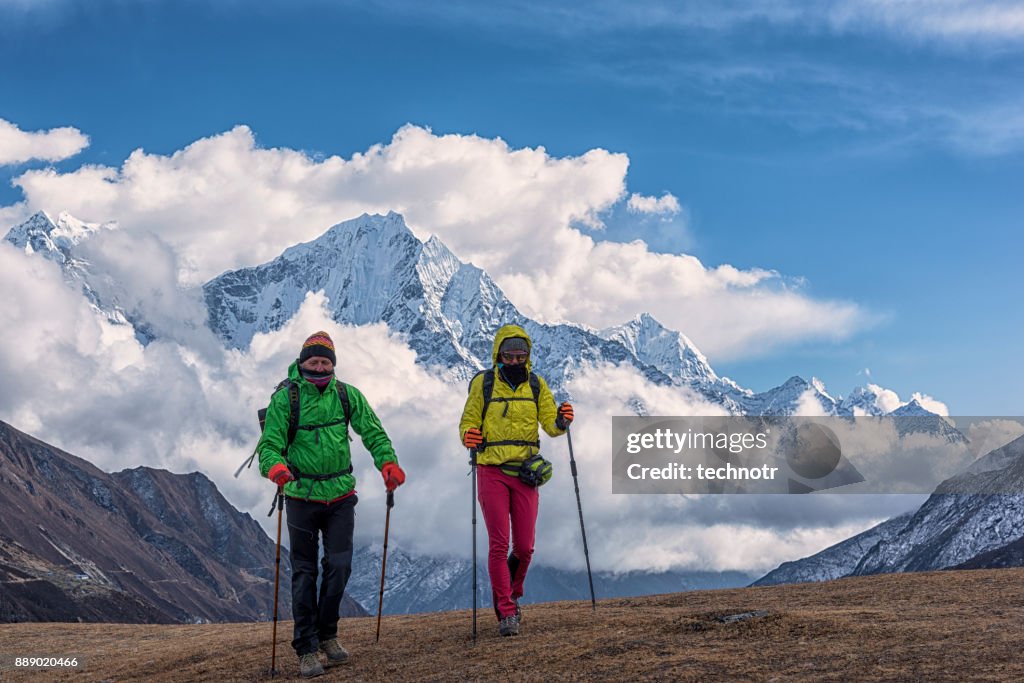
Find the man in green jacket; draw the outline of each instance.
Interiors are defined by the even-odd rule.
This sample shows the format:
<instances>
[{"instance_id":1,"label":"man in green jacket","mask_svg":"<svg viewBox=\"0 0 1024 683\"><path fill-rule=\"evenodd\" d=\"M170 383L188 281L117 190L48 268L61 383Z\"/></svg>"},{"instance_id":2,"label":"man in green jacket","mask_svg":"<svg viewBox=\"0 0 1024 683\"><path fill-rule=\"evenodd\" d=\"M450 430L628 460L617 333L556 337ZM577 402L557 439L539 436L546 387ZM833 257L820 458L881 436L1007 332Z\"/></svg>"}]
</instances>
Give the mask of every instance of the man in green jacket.
<instances>
[{"instance_id":1,"label":"man in green jacket","mask_svg":"<svg viewBox=\"0 0 1024 683\"><path fill-rule=\"evenodd\" d=\"M263 434L258 444L260 473L285 490L292 573L292 599L295 632L292 645L300 659L300 674L306 678L324 673L316 651L325 652L328 666L346 661L349 655L337 640L340 605L351 570L356 492L350 454L348 425L342 391L350 409L351 423L382 474L388 492L406 481L390 440L363 394L355 386L340 384L333 374L336 362L334 343L326 332L319 331L307 338L297 360L289 367L288 379L273 395L267 411ZM319 535L324 535L323 578L317 595ZM294 400L298 401L298 424L290 430ZM289 444L289 432L295 435Z\"/></svg>"}]
</instances>

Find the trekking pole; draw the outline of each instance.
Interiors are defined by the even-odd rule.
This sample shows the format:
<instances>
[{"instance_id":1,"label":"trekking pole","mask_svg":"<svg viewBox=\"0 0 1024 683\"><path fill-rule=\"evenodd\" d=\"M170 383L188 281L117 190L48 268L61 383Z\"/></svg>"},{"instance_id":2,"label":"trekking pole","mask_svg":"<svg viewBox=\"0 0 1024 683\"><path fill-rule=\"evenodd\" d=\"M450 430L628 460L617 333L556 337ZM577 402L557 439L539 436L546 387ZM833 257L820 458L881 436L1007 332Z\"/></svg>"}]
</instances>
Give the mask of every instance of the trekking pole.
<instances>
[{"instance_id":1,"label":"trekking pole","mask_svg":"<svg viewBox=\"0 0 1024 683\"><path fill-rule=\"evenodd\" d=\"M242 463L237 469L234 474L234 478L238 478L238 477L242 470L251 465L258 451L254 451L247 459L242 462Z\"/></svg>"},{"instance_id":2,"label":"trekking pole","mask_svg":"<svg viewBox=\"0 0 1024 683\"><path fill-rule=\"evenodd\" d=\"M578 508L584 552L586 561L589 585L593 610L596 610L596 600L594 590L586 535L579 488L578 483L577 468L573 453L572 442L569 425L566 425L566 434L568 442L570 461L570 466L573 479Z\"/></svg>"},{"instance_id":3,"label":"trekking pole","mask_svg":"<svg viewBox=\"0 0 1024 683\"><path fill-rule=\"evenodd\" d=\"M278 514L277 533L277 539L275 569L274 598L273 626L272 635L272 658L270 674L272 679L276 674L276 631L278 616L279 581L280 571L281 549L281 535L284 497L283 486L278 486L277 505Z\"/></svg>"},{"instance_id":4,"label":"trekking pole","mask_svg":"<svg viewBox=\"0 0 1024 683\"><path fill-rule=\"evenodd\" d=\"M380 588L378 606L377 627L375 643L379 642L380 629L384 589L386 561L387 556L390 513L394 505L394 491L388 491L386 505L386 517L383 549L382 564Z\"/></svg>"},{"instance_id":5,"label":"trekking pole","mask_svg":"<svg viewBox=\"0 0 1024 683\"><path fill-rule=\"evenodd\" d=\"M472 582L473 602L472 625L472 636L474 645L477 639L477 553L476 532L477 520L476 516L477 496L476 490L477 486L476 467L477 469L477 453L476 449L470 449L470 456L472 485L471 489L472 521L472 569L473 575Z\"/></svg>"}]
</instances>

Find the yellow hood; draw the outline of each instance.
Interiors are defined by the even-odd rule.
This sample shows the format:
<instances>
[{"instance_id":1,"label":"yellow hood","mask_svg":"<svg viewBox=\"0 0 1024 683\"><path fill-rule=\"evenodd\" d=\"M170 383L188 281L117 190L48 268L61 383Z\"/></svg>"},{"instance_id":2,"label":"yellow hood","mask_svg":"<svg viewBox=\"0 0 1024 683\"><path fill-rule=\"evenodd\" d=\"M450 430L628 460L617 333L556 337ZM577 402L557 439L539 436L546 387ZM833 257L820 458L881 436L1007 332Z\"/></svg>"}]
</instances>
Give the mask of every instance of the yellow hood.
<instances>
[{"instance_id":1,"label":"yellow hood","mask_svg":"<svg viewBox=\"0 0 1024 683\"><path fill-rule=\"evenodd\" d=\"M505 325L498 330L495 336L492 352L492 362L495 368L499 363L499 349L503 341L507 339L518 337L526 340L530 352L530 356L527 360L527 370L532 371L532 341L526 331L521 327L517 325Z\"/></svg>"}]
</instances>

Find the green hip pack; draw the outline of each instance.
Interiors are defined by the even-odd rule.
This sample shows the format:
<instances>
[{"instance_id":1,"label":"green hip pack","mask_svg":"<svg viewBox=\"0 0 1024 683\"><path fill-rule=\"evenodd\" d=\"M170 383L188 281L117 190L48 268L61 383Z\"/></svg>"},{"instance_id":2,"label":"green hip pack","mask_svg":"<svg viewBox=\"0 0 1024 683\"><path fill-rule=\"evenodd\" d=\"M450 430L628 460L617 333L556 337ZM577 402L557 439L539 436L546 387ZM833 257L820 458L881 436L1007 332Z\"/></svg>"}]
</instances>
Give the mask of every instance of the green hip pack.
<instances>
[{"instance_id":1,"label":"green hip pack","mask_svg":"<svg viewBox=\"0 0 1024 683\"><path fill-rule=\"evenodd\" d=\"M548 482L552 475L553 469L552 464L537 453L524 461L511 461L504 463L499 466L502 472L507 475L516 477L521 481L531 487L538 487Z\"/></svg>"}]
</instances>

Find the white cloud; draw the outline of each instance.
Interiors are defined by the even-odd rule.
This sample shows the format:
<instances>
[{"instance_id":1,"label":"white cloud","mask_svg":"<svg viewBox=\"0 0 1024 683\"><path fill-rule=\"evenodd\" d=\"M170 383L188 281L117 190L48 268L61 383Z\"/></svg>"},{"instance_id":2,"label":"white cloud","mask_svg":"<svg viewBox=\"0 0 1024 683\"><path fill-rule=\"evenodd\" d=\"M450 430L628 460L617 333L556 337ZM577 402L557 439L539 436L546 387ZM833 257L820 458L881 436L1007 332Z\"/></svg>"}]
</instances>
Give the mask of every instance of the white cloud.
<instances>
[{"instance_id":1,"label":"white cloud","mask_svg":"<svg viewBox=\"0 0 1024 683\"><path fill-rule=\"evenodd\" d=\"M1000 101L981 104L969 109L938 109L933 114L938 124L955 147L964 152L982 155L999 155L1019 151L1024 147L1024 116L1021 112L1024 101L1013 97Z\"/></svg>"},{"instance_id":2,"label":"white cloud","mask_svg":"<svg viewBox=\"0 0 1024 683\"><path fill-rule=\"evenodd\" d=\"M809 12L823 11L828 22L837 29L846 30L881 29L893 37L913 36L919 38L950 40L1013 40L1024 36L1024 7L1014 0L848 0L836 4L810 8Z\"/></svg>"},{"instance_id":3,"label":"white cloud","mask_svg":"<svg viewBox=\"0 0 1024 683\"><path fill-rule=\"evenodd\" d=\"M970 450L976 458L987 454L993 450L999 448L1024 435L1024 423L1016 420L1000 419L992 419L970 424L967 431Z\"/></svg>"},{"instance_id":4,"label":"white cloud","mask_svg":"<svg viewBox=\"0 0 1024 683\"><path fill-rule=\"evenodd\" d=\"M670 193L665 192L660 198L649 196L645 196L635 193L631 194L627 202L627 208L630 212L637 213L661 215L673 215L677 214L681 211L681 207L677 198Z\"/></svg>"},{"instance_id":5,"label":"white cloud","mask_svg":"<svg viewBox=\"0 0 1024 683\"><path fill-rule=\"evenodd\" d=\"M876 384L868 383L867 388L877 396L875 403L880 409L887 413L895 410L905 403L901 400L896 392L892 390L884 388Z\"/></svg>"},{"instance_id":6,"label":"white cloud","mask_svg":"<svg viewBox=\"0 0 1024 683\"><path fill-rule=\"evenodd\" d=\"M46 161L59 161L75 155L89 145L89 138L73 127L64 127L32 132L24 131L14 124L0 118L0 165L16 164L35 159Z\"/></svg>"},{"instance_id":7,"label":"white cloud","mask_svg":"<svg viewBox=\"0 0 1024 683\"><path fill-rule=\"evenodd\" d=\"M340 348L338 375L364 392L393 440L409 481L399 491L391 525L392 542L411 551L465 557L469 490L467 456L458 439L457 424L466 397L463 385L451 386L415 362L415 353L383 324L354 327L332 323L322 294L309 294L296 316L277 332L257 335L247 350L197 354L174 340L139 346L127 326L112 326L63 281L55 264L0 244L0 286L10 294L0 312L0 372L5 390L0 396L0 419L111 471L144 465L181 473L200 470L212 479L229 501L274 531L265 513L273 487L250 469L236 479L231 475L253 449L259 433L255 417L310 332L325 328ZM594 569L681 568L762 570L847 536L852 526L879 516L878 506L826 499L789 501L779 497L734 496L730 499L648 495L627 496L611 494L611 415L628 413L627 401L637 396L659 414L716 414L722 411L695 395L650 384L632 368L604 365L586 368L572 381L578 416L572 432ZM538 560L550 565L581 568L582 552L565 439L542 438L544 452L555 463L556 477L543 490L538 535ZM357 437L353 450L360 502L357 542L379 541L384 498L381 480ZM188 306L168 309L188 318Z\"/></svg>"},{"instance_id":8,"label":"white cloud","mask_svg":"<svg viewBox=\"0 0 1024 683\"><path fill-rule=\"evenodd\" d=\"M438 21L477 24L489 28L513 25L567 36L656 29L723 32L756 25L847 34L881 34L894 41L927 40L944 43L969 40L977 42L1010 41L1024 35L1024 10L1016 0L841 0L819 3L795 0L693 0L684 4L662 0L640 0L624 3L608 0L589 3L584 7L566 0L543 2L528 0L509 6L498 6L482 11L477 4L468 2L447 2L443 9L406 0L386 0L378 4L406 14L417 13Z\"/></svg>"},{"instance_id":9,"label":"white cloud","mask_svg":"<svg viewBox=\"0 0 1024 683\"><path fill-rule=\"evenodd\" d=\"M922 407L938 415L945 417L949 416L948 406L928 395L915 391L908 400L903 400L896 391L869 382L865 387L876 395L874 404L886 414L908 404L912 400L917 400ZM856 409L855 414L866 414L861 409Z\"/></svg>"},{"instance_id":10,"label":"white cloud","mask_svg":"<svg viewBox=\"0 0 1024 683\"><path fill-rule=\"evenodd\" d=\"M916 400L922 407L931 412L941 416L948 417L950 413L946 404L926 394L919 392L912 393L912 400Z\"/></svg>"},{"instance_id":11,"label":"white cloud","mask_svg":"<svg viewBox=\"0 0 1024 683\"><path fill-rule=\"evenodd\" d=\"M135 151L120 169L86 166L74 172L29 171L18 179L26 201L0 211L17 212L64 208L87 220L118 219L120 228L95 237L88 258L111 277L97 288L161 328L161 340L142 348L127 327L110 325L63 281L56 265L5 246L0 251L3 286L13 304L0 309L0 328L13 331L0 342L0 369L7 401L0 397L0 418L110 470L145 465L183 472L199 469L211 477L230 501L264 523L270 487L252 472L231 478L258 438L255 411L264 404L307 334L325 328L345 350L338 374L364 391L389 431L409 476L393 518L394 542L414 551L465 556L464 537L437 529L460 529L466 515L467 463L455 430L466 394L415 364L415 353L382 324L346 328L330 321L322 294L310 294L296 316L277 332L256 336L245 351L224 350L202 326L201 303L180 282L197 282L225 268L267 260L297 241L312 239L332 223L365 211L400 210L421 235L436 233L462 256L488 268L522 308L539 315L618 322L644 309L714 340L714 327L691 318L720 319L735 343L747 342L755 329L760 347L804 332L830 306L777 286L781 278L770 271L705 266L693 257L652 254L643 243L597 242L572 224L598 225L599 214L625 197L626 158L600 150L567 159L552 158L542 149L511 150L504 142L469 136L436 136L424 129L406 126L391 141L348 159L315 160L295 150L259 149L246 127L199 141L168 157ZM630 367L587 367L572 381L578 417L574 443L596 568L622 570L641 566L760 569L844 534L851 520L877 516L877 507L829 512L825 501L692 500L669 496L615 496L611 494L610 415L630 413L629 400L640 399L655 415L720 413L697 395L649 384ZM580 544L565 439L544 440L545 451L556 464L556 479L544 489L537 554L546 564L581 566ZM357 445L355 463L365 520L383 508L383 489L367 455ZM744 555L728 537L693 530L702 524L728 531L776 552ZM691 533L702 538L695 554L668 540L659 546L635 531L640 527L676 538ZM356 531L361 541L378 540L378 525L361 522ZM571 281L575 298L566 304L549 293L562 290ZM53 390L74 394L74 401L52 401ZM806 530L807 510L820 526ZM798 526L810 543L789 535Z\"/></svg>"},{"instance_id":12,"label":"white cloud","mask_svg":"<svg viewBox=\"0 0 1024 683\"><path fill-rule=\"evenodd\" d=\"M704 30L729 30L744 25L765 24L802 29L826 28L838 33L882 34L893 40L972 41L1008 41L1024 36L1024 8L1014 0L843 0L827 3L808 3L801 0L744 0L740 2L709 0L688 3L684 6L659 0L648 0L627 5L603 4L600 12L586 12L593 17L588 21L564 23L591 30L607 29L609 24L629 28L673 27Z\"/></svg>"},{"instance_id":13,"label":"white cloud","mask_svg":"<svg viewBox=\"0 0 1024 683\"><path fill-rule=\"evenodd\" d=\"M296 242L313 239L331 225L366 212L399 211L422 238L435 233L461 258L485 268L526 315L545 321L571 320L600 328L619 323L646 309L671 327L682 330L713 359L761 353L777 345L810 338L841 339L871 321L864 311L850 302L813 299L792 286L793 280L766 268L742 270L727 264L707 266L693 256L656 254L643 243L598 242L578 226L600 227L600 214L626 199L627 156L596 149L577 157L553 158L542 148L511 149L503 140L466 135L435 135L424 127L404 126L391 141L345 159L333 156L318 161L296 150L259 148L250 129L240 126L226 133L202 139L167 157L135 150L119 169L89 165L65 174L52 169L27 171L14 180L26 196L23 204L0 208L0 216L37 210L68 211L86 221L118 220L123 230L151 232L176 253L183 280L194 284L232 268L268 261ZM669 207L675 198L666 194L651 206Z\"/></svg>"},{"instance_id":14,"label":"white cloud","mask_svg":"<svg viewBox=\"0 0 1024 683\"><path fill-rule=\"evenodd\" d=\"M794 416L809 417L821 416L825 414L823 406L813 386L809 386L800 396L797 401L793 414Z\"/></svg>"}]
</instances>

